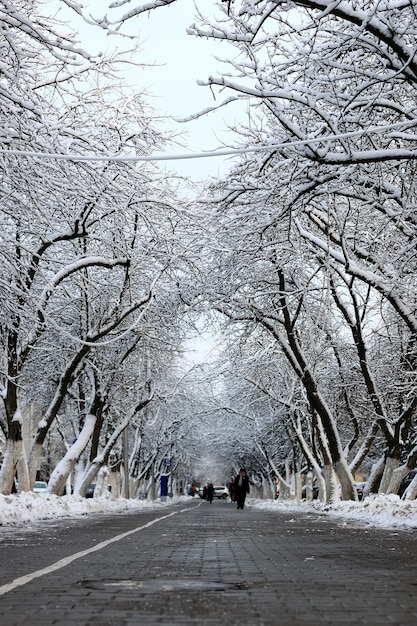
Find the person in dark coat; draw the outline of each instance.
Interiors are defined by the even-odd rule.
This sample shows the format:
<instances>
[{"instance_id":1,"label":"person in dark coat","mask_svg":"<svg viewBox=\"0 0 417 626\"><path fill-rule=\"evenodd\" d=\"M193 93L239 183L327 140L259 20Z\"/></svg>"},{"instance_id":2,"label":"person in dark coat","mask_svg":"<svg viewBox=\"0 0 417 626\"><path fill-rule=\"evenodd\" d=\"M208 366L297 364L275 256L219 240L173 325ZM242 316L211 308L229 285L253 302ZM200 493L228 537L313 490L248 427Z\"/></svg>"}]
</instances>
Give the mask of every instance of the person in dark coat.
<instances>
[{"instance_id":1,"label":"person in dark coat","mask_svg":"<svg viewBox=\"0 0 417 626\"><path fill-rule=\"evenodd\" d=\"M214 487L212 483L209 483L207 487L207 499L211 505L214 495Z\"/></svg>"},{"instance_id":2,"label":"person in dark coat","mask_svg":"<svg viewBox=\"0 0 417 626\"><path fill-rule=\"evenodd\" d=\"M245 502L246 496L249 492L249 480L245 469L241 468L239 473L236 477L234 481L234 499L237 503L237 509L241 509L243 510Z\"/></svg>"}]
</instances>

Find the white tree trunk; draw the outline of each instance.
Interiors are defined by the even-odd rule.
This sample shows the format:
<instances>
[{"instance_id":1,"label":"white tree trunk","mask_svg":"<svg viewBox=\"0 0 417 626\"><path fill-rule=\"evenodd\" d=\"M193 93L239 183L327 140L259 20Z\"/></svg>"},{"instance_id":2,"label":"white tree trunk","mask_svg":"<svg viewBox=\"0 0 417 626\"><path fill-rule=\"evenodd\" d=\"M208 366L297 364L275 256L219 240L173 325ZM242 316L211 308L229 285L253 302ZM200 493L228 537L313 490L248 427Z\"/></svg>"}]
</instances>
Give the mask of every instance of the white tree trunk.
<instances>
[{"instance_id":1,"label":"white tree trunk","mask_svg":"<svg viewBox=\"0 0 417 626\"><path fill-rule=\"evenodd\" d=\"M390 485L394 470L395 470L399 467L400 463L399 459L391 458L393 457L388 457L386 460L381 482L379 489L379 493L383 493L385 494L390 493Z\"/></svg>"},{"instance_id":2,"label":"white tree trunk","mask_svg":"<svg viewBox=\"0 0 417 626\"><path fill-rule=\"evenodd\" d=\"M24 444L22 446L22 451L21 456L18 462L17 468L17 472L19 485L19 492L26 491L30 491L33 486L33 482L31 485L27 460L26 456L26 452Z\"/></svg>"},{"instance_id":3,"label":"white tree trunk","mask_svg":"<svg viewBox=\"0 0 417 626\"><path fill-rule=\"evenodd\" d=\"M53 472L49 480L48 491L56 495L60 495L64 490L67 479L69 475L74 468L80 456L85 449L94 431L94 427L96 422L96 415L88 414L85 419L84 425L76 441L69 449L66 454L56 467Z\"/></svg>"},{"instance_id":4,"label":"white tree trunk","mask_svg":"<svg viewBox=\"0 0 417 626\"><path fill-rule=\"evenodd\" d=\"M13 479L16 474L17 467L22 455L23 444L22 440L15 441L13 440L7 440L2 466L0 472L0 493L7 495L12 492Z\"/></svg>"},{"instance_id":5,"label":"white tree trunk","mask_svg":"<svg viewBox=\"0 0 417 626\"><path fill-rule=\"evenodd\" d=\"M388 494L397 494L403 478L411 471L406 465L402 465L402 466L395 469L392 473L391 478L388 489Z\"/></svg>"},{"instance_id":6,"label":"white tree trunk","mask_svg":"<svg viewBox=\"0 0 417 626\"><path fill-rule=\"evenodd\" d=\"M30 481L33 486L36 478L36 474L40 466L41 459L42 453L42 445L38 443L34 443L31 449L29 461L29 473Z\"/></svg>"}]
</instances>

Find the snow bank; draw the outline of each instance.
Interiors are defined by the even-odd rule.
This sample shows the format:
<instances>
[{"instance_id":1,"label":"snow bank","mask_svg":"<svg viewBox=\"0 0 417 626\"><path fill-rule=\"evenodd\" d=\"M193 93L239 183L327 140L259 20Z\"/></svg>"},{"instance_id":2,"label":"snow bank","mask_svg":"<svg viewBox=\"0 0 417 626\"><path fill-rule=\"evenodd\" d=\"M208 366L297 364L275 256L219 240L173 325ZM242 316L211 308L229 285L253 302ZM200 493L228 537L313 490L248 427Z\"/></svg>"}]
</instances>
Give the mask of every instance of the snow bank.
<instances>
[{"instance_id":1,"label":"snow bank","mask_svg":"<svg viewBox=\"0 0 417 626\"><path fill-rule=\"evenodd\" d=\"M284 500L249 501L248 503L257 508L265 509L273 511L287 511L314 512L331 517L345 520L346 523L353 522L359 522L371 526L399 529L417 528L417 501L403 501L396 495L376 495L369 496L360 502L348 502L344 501L333 504L325 504L316 500L312 502Z\"/></svg>"},{"instance_id":2,"label":"snow bank","mask_svg":"<svg viewBox=\"0 0 417 626\"><path fill-rule=\"evenodd\" d=\"M165 502L159 501L113 498L110 494L102 497L86 499L79 496L64 496L60 497L49 494L36 494L29 492L18 495L0 496L0 525L16 525L23 522L84 516L92 514L133 512L141 510L162 509L180 502L191 502L196 500L187 496L168 498ZM355 522L370 526L399 529L417 528L417 501L402 501L397 495L381 496L369 496L361 502L341 502L333 504L325 504L316 500L312 502L284 500L262 500L248 499L249 510L252 507L273 512L290 511L308 513L315 513L344 520L346 524Z\"/></svg>"},{"instance_id":3,"label":"snow bank","mask_svg":"<svg viewBox=\"0 0 417 626\"><path fill-rule=\"evenodd\" d=\"M0 496L0 525L11 525L29 521L76 517L92 514L103 513L115 513L149 509L160 509L183 500L188 501L189 497L168 498L166 502L146 500L115 498L108 496L87 499L80 496L57 496L50 494L26 492L18 495Z\"/></svg>"}]
</instances>

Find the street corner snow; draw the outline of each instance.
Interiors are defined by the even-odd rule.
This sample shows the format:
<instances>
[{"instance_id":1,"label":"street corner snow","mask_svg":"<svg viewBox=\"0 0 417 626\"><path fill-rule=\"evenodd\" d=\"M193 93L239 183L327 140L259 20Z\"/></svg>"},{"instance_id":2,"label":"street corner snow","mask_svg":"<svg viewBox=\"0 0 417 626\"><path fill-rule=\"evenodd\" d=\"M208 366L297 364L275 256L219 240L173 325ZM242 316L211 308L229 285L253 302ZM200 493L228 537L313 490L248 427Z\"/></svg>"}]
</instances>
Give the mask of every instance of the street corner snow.
<instances>
[{"instance_id":1,"label":"street corner snow","mask_svg":"<svg viewBox=\"0 0 417 626\"><path fill-rule=\"evenodd\" d=\"M343 519L346 523L353 522L358 522L368 526L398 529L412 529L417 528L417 501L403 501L396 495L370 495L360 502L345 501L329 504L315 500L311 502L291 500L278 500L252 501L249 505L278 512L283 511L315 512L339 519Z\"/></svg>"},{"instance_id":2,"label":"street corner snow","mask_svg":"<svg viewBox=\"0 0 417 626\"><path fill-rule=\"evenodd\" d=\"M108 496L87 499L80 496L57 496L45 493L37 494L30 492L25 492L18 495L0 495L0 526L13 525L21 523L53 519L84 516L91 514L133 512L148 509L159 509L182 501L180 497L170 499L166 502L161 501L115 498Z\"/></svg>"}]
</instances>

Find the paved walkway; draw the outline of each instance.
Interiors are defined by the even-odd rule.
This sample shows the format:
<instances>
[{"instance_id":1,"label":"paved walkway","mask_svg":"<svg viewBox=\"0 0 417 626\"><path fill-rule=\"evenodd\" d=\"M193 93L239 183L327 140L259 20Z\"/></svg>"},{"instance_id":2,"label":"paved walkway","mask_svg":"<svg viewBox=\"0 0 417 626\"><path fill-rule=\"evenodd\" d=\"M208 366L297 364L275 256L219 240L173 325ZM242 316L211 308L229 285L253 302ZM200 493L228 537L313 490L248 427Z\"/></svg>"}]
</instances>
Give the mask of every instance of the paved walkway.
<instances>
[{"instance_id":1,"label":"paved walkway","mask_svg":"<svg viewBox=\"0 0 417 626\"><path fill-rule=\"evenodd\" d=\"M231 502L217 501L211 503L191 498L189 503L148 512L87 518L37 524L28 529L24 527L0 529L0 625L48 626L56 623L62 626L186 626L190 625L213 626L239 625L246 626L386 625L413 626L417 624L417 539L413 531L397 532L350 525L315 514L276 513L248 507L238 512Z\"/></svg>"}]
</instances>

